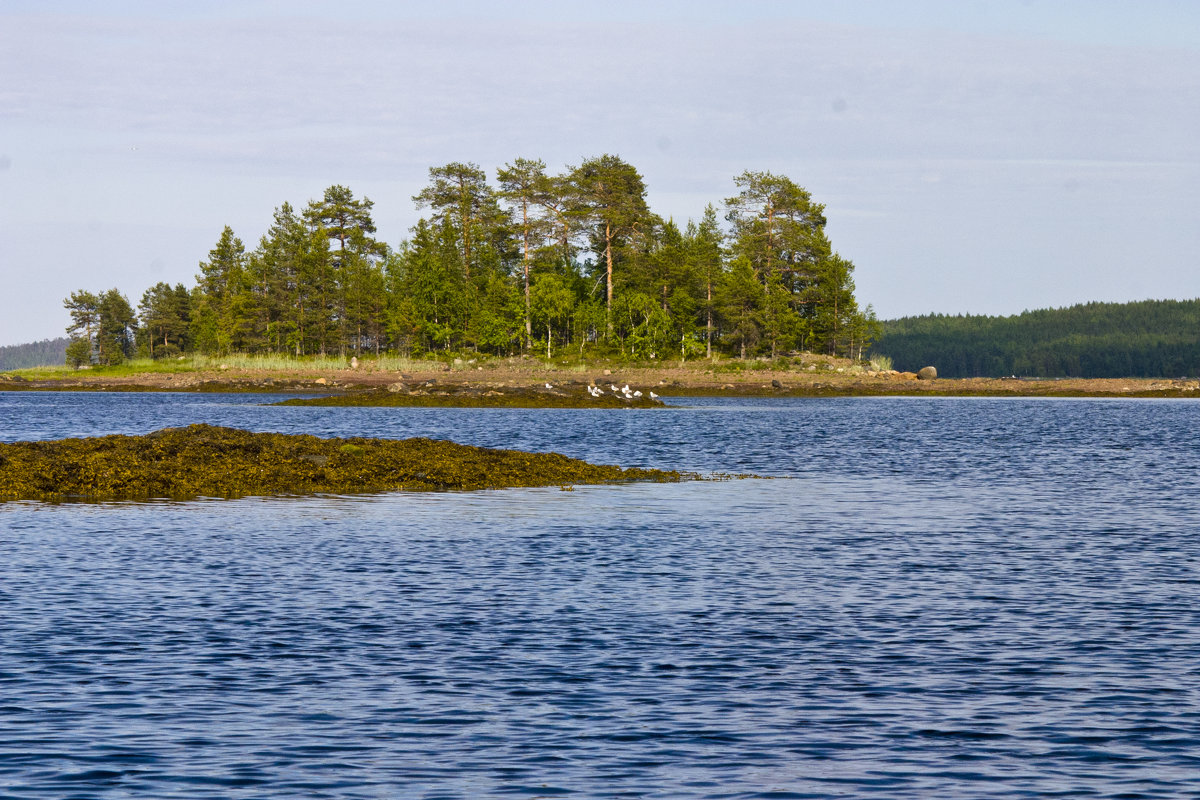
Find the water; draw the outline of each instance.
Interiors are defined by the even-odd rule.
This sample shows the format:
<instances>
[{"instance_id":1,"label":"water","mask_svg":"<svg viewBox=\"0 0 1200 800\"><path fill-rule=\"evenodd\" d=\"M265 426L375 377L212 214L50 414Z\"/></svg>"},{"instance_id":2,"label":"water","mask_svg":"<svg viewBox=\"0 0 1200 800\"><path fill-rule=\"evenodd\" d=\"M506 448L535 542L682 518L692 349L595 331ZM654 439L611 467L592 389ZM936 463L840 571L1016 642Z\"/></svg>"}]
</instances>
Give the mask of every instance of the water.
<instances>
[{"instance_id":1,"label":"water","mask_svg":"<svg viewBox=\"0 0 1200 800\"><path fill-rule=\"evenodd\" d=\"M195 421L326 435L435 436L467 443L544 450L624 465L755 472L771 479L665 485L138 504L0 506L0 798L771 797L1191 797L1200 789L1200 405L1184 401L953 399L705 400L657 411L269 408L250 396L0 393L0 438L8 440L151 430Z\"/></svg>"}]
</instances>

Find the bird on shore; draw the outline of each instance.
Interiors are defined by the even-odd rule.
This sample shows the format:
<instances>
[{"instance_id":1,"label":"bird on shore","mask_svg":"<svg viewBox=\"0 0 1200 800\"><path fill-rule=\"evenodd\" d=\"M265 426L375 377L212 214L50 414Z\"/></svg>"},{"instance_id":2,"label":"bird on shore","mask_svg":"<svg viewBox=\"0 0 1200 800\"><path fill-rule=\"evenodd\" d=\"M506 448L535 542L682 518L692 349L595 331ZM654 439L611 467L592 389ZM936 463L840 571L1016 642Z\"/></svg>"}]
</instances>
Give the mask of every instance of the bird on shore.
<instances>
[{"instance_id":1,"label":"bird on shore","mask_svg":"<svg viewBox=\"0 0 1200 800\"><path fill-rule=\"evenodd\" d=\"M653 400L657 400L659 396L655 393L652 390L649 394L650 399Z\"/></svg>"},{"instance_id":2,"label":"bird on shore","mask_svg":"<svg viewBox=\"0 0 1200 800\"><path fill-rule=\"evenodd\" d=\"M633 392L633 397L641 397L643 393L639 390L637 390Z\"/></svg>"},{"instance_id":3,"label":"bird on shore","mask_svg":"<svg viewBox=\"0 0 1200 800\"><path fill-rule=\"evenodd\" d=\"M545 386L546 389L552 389L554 388L551 383L546 383Z\"/></svg>"}]
</instances>

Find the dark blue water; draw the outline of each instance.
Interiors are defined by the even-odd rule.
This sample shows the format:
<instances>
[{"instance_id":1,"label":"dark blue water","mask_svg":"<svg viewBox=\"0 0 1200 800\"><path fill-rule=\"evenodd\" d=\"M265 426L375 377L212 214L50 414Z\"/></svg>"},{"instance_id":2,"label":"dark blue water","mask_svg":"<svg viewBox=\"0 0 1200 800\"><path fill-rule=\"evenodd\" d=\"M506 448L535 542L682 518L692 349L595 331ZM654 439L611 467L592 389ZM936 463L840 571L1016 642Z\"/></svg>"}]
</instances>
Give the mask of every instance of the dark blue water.
<instances>
[{"instance_id":1,"label":"dark blue water","mask_svg":"<svg viewBox=\"0 0 1200 800\"><path fill-rule=\"evenodd\" d=\"M688 484L140 504L0 506L0 798L762 797L1195 797L1200 781L1200 404L1172 401L853 399L777 401L690 401L697 407L647 411L268 408L247 396L0 394L0 438L8 440L150 430L194 422L329 435L434 436L475 444L547 450L619 464L755 472L773 479Z\"/></svg>"}]
</instances>

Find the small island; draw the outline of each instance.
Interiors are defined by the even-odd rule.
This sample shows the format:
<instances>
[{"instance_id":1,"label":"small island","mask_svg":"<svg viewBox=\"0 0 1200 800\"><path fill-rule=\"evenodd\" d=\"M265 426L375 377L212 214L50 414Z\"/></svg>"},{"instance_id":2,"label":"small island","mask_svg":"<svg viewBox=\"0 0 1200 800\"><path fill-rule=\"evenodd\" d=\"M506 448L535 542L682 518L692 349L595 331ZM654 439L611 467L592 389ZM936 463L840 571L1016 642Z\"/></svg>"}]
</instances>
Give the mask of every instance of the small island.
<instances>
[{"instance_id":1,"label":"small island","mask_svg":"<svg viewBox=\"0 0 1200 800\"><path fill-rule=\"evenodd\" d=\"M232 498L245 496L368 493L396 490L434 491L488 489L642 481L675 482L699 477L688 473L592 464L558 454L482 448L423 438L396 440L357 437L324 439L309 435L258 433L197 423L183 428L169 428L138 436L116 435L48 441L0 443L0 502L26 500L57 502L166 499L183 500L204 497Z\"/></svg>"}]
</instances>

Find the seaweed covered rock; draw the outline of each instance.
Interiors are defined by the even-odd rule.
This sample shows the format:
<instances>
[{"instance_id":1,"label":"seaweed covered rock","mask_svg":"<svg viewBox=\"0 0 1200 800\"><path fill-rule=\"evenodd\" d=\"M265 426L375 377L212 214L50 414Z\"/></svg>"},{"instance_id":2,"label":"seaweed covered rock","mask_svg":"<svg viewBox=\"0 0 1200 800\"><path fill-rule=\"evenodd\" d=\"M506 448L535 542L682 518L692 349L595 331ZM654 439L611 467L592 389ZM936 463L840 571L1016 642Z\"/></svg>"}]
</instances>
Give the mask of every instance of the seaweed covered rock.
<instances>
[{"instance_id":1,"label":"seaweed covered rock","mask_svg":"<svg viewBox=\"0 0 1200 800\"><path fill-rule=\"evenodd\" d=\"M0 500L121 500L327 493L360 493L393 490L456 490L597 483L643 480L674 482L691 476L677 472L595 465L558 454L480 448L421 438L394 440L366 438L326 439L313 436L260 433L207 425L193 425L183 428L170 428L141 436L114 435L95 438L29 442L0 443Z\"/></svg>"},{"instance_id":2,"label":"seaweed covered rock","mask_svg":"<svg viewBox=\"0 0 1200 800\"><path fill-rule=\"evenodd\" d=\"M341 394L312 398L294 398L271 404L286 406L464 407L521 408L655 408L665 405L649 392L624 392L575 385L520 387L460 384L439 384L429 382L410 387L400 382L386 387L351 391Z\"/></svg>"}]
</instances>

